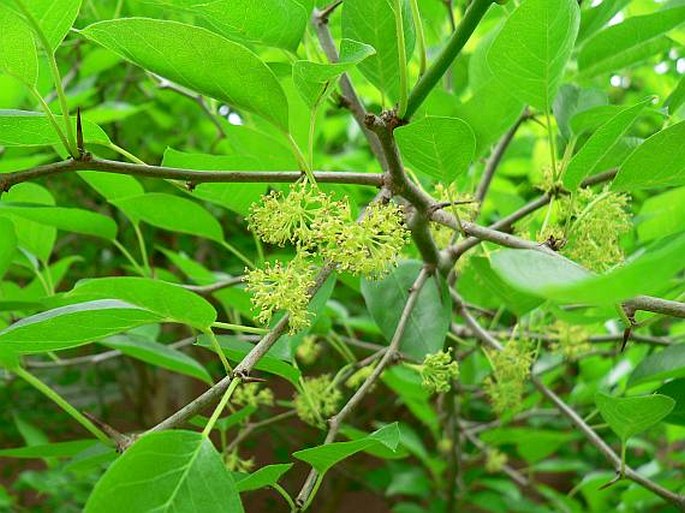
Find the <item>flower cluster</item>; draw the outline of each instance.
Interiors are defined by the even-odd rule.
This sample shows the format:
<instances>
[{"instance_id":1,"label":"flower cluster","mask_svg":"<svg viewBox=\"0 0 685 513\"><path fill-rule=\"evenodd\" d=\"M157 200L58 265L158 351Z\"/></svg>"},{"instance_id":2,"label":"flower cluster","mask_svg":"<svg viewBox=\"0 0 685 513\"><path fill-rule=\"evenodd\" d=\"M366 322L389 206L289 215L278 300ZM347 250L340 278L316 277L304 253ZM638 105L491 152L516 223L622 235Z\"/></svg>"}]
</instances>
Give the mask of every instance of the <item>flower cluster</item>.
<instances>
[{"instance_id":1,"label":"flower cluster","mask_svg":"<svg viewBox=\"0 0 685 513\"><path fill-rule=\"evenodd\" d=\"M420 373L422 380L422 386L431 393L443 393L449 391L451 387L451 382L458 377L459 373L458 363L454 361L450 350L426 355L423 363L420 367Z\"/></svg>"},{"instance_id":2,"label":"flower cluster","mask_svg":"<svg viewBox=\"0 0 685 513\"><path fill-rule=\"evenodd\" d=\"M227 469L233 472L238 472L249 473L253 469L255 464L252 458L246 460L241 458L238 453L237 449L234 449L226 454L224 457L224 462Z\"/></svg>"},{"instance_id":3,"label":"flower cluster","mask_svg":"<svg viewBox=\"0 0 685 513\"><path fill-rule=\"evenodd\" d=\"M496 473L501 471L506 464L508 460L507 454L503 453L496 449L487 449L486 453L486 457L485 468L488 473Z\"/></svg>"},{"instance_id":4,"label":"flower cluster","mask_svg":"<svg viewBox=\"0 0 685 513\"><path fill-rule=\"evenodd\" d=\"M320 425L322 421L336 413L338 405L342 399L342 395L340 391L334 387L330 375L325 374L312 378L305 378L302 391L295 394L294 399L295 409L297 414L300 419L309 424L316 425Z\"/></svg>"},{"instance_id":5,"label":"flower cluster","mask_svg":"<svg viewBox=\"0 0 685 513\"><path fill-rule=\"evenodd\" d=\"M619 243L621 236L631 231L632 227L630 216L626 209L629 203L628 195L606 191L596 193L587 188L581 189L572 210L572 215L574 219L568 234L569 243L564 250L565 255L592 270L602 272L623 261L624 255Z\"/></svg>"},{"instance_id":6,"label":"flower cluster","mask_svg":"<svg viewBox=\"0 0 685 513\"><path fill-rule=\"evenodd\" d=\"M410 237L404 223L404 214L401 208L390 202L374 202L368 206L361 221L357 223L353 221L349 202L335 200L306 181L291 186L288 194L273 192L265 196L260 204L253 205L249 219L250 229L265 242L282 246L289 242L296 248L296 257L287 265L277 262L267 265L262 269L246 270L247 291L252 293L252 302L259 322L268 324L278 310L289 313L290 332L294 333L308 327L311 322L311 316L307 309L311 289L314 284L313 259L320 257L344 271L376 278L382 276L391 265L396 265L399 253Z\"/></svg>"},{"instance_id":7,"label":"flower cluster","mask_svg":"<svg viewBox=\"0 0 685 513\"><path fill-rule=\"evenodd\" d=\"M252 270L246 273L246 290L252 294L252 303L258 311L257 318L259 322L268 325L277 311L286 311L289 315L289 332L294 333L309 326L311 319L311 314L307 309L312 289L315 283L314 270L310 263L303 257L299 255L285 266L277 260L273 265L266 262L264 268Z\"/></svg>"},{"instance_id":8,"label":"flower cluster","mask_svg":"<svg viewBox=\"0 0 685 513\"><path fill-rule=\"evenodd\" d=\"M562 355L569 360L573 360L590 350L591 346L588 340L589 332L583 327L570 324L560 321L556 321L550 328L552 334L557 340L550 345L553 351Z\"/></svg>"},{"instance_id":9,"label":"flower cluster","mask_svg":"<svg viewBox=\"0 0 685 513\"><path fill-rule=\"evenodd\" d=\"M273 406L274 402L274 396L272 391L267 388L261 388L258 383L246 383L235 390L232 396L232 403L242 406L251 406L255 407L264 406Z\"/></svg>"},{"instance_id":10,"label":"flower cluster","mask_svg":"<svg viewBox=\"0 0 685 513\"><path fill-rule=\"evenodd\" d=\"M310 365L315 362L321 350L321 346L317 343L316 336L312 335L304 336L302 342L298 346L296 350L296 357L302 362L307 365Z\"/></svg>"},{"instance_id":11,"label":"flower cluster","mask_svg":"<svg viewBox=\"0 0 685 513\"><path fill-rule=\"evenodd\" d=\"M497 414L501 415L509 411L516 411L520 406L524 391L525 382L529 375L533 359L533 352L528 341L516 341L512 340L500 351L487 351L493 368L493 374L485 379L485 392Z\"/></svg>"},{"instance_id":12,"label":"flower cluster","mask_svg":"<svg viewBox=\"0 0 685 513\"><path fill-rule=\"evenodd\" d=\"M345 382L345 386L351 389L357 389L370 377L374 370L375 364L362 367L352 374Z\"/></svg>"}]
</instances>

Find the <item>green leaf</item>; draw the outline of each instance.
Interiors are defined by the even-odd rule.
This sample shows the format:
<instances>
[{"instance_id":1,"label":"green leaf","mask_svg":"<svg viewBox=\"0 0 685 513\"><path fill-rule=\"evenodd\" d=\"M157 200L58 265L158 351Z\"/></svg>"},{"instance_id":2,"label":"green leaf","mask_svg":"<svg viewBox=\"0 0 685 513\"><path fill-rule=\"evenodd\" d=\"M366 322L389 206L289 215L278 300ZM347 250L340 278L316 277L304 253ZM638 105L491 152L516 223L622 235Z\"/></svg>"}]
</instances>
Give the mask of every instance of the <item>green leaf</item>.
<instances>
[{"instance_id":1,"label":"green leaf","mask_svg":"<svg viewBox=\"0 0 685 513\"><path fill-rule=\"evenodd\" d=\"M85 440L77 440L62 442L51 443L14 448L4 449L0 450L0 457L15 458L43 458L66 457L71 457L99 443L95 440L91 439Z\"/></svg>"},{"instance_id":2,"label":"green leaf","mask_svg":"<svg viewBox=\"0 0 685 513\"><path fill-rule=\"evenodd\" d=\"M263 183L204 183L196 186L192 191L192 195L219 205L234 211L244 216L248 215L252 204L260 199L267 189L267 184ZM187 153L168 148L164 153L162 166L201 170L225 170L246 171L260 169L259 162L255 162L248 157L242 156L208 155L210 154Z\"/></svg>"},{"instance_id":3,"label":"green leaf","mask_svg":"<svg viewBox=\"0 0 685 513\"><path fill-rule=\"evenodd\" d=\"M102 21L89 26L81 31L85 36L147 70L200 93L215 98L235 107L253 112L265 118L284 132L288 132L288 106L284 91L271 70L254 53L243 46L207 30L178 22L143 18L123 18L116 20Z\"/></svg>"},{"instance_id":4,"label":"green leaf","mask_svg":"<svg viewBox=\"0 0 685 513\"><path fill-rule=\"evenodd\" d=\"M663 240L647 248L645 252L603 275L594 275L585 269L565 258L534 250L502 250L493 254L491 258L493 268L503 280L519 290L546 298L561 302L576 302L597 305L607 305L625 300L637 295L658 292L667 284L668 280L684 268L685 263L680 256L685 253L685 233L679 236Z\"/></svg>"},{"instance_id":5,"label":"green leaf","mask_svg":"<svg viewBox=\"0 0 685 513\"><path fill-rule=\"evenodd\" d=\"M361 73L387 98L393 103L399 99L400 86L398 34L396 29L393 3L388 0L346 0L342 7L342 25L343 37L370 45L376 50L376 54L361 62L358 67ZM411 56L415 41L414 26L408 1L403 0L402 5L403 27L407 60Z\"/></svg>"},{"instance_id":6,"label":"green leaf","mask_svg":"<svg viewBox=\"0 0 685 513\"><path fill-rule=\"evenodd\" d=\"M670 397L676 402L674 408L668 416L664 418L664 422L681 426L685 426L685 379L681 378L668 382L657 390L656 393Z\"/></svg>"},{"instance_id":7,"label":"green leaf","mask_svg":"<svg viewBox=\"0 0 685 513\"><path fill-rule=\"evenodd\" d=\"M282 377L290 382L294 385L298 384L301 374L299 370L290 364L276 357L273 351L268 353L257 362L255 369ZM231 336L226 336L222 335L217 337L220 345L223 352L230 361L239 362L253 349L254 345ZM205 336L198 337L197 344L202 347L213 349L210 340Z\"/></svg>"},{"instance_id":8,"label":"green leaf","mask_svg":"<svg viewBox=\"0 0 685 513\"><path fill-rule=\"evenodd\" d=\"M586 41L581 50L578 57L578 64L581 77L591 77L603 73L616 72L621 69L641 61L657 53L667 50L672 46L672 42L664 35L670 30L685 22L685 7L675 7L668 9L663 9L652 14L631 17L619 24L607 27Z\"/></svg>"},{"instance_id":9,"label":"green leaf","mask_svg":"<svg viewBox=\"0 0 685 513\"><path fill-rule=\"evenodd\" d=\"M651 102L651 98L632 106L621 109L618 113L597 129L578 152L574 155L565 171L563 183L565 187L574 191L581 183L585 177L603 171L597 167L616 145L621 138L635 121L646 106Z\"/></svg>"},{"instance_id":10,"label":"green leaf","mask_svg":"<svg viewBox=\"0 0 685 513\"><path fill-rule=\"evenodd\" d=\"M35 19L47 39L50 46L50 50L54 53L61 43L71 28L79 12L82 0L24 0L24 4Z\"/></svg>"},{"instance_id":11,"label":"green leaf","mask_svg":"<svg viewBox=\"0 0 685 513\"><path fill-rule=\"evenodd\" d=\"M664 103L664 106L668 108L669 115L675 114L678 110L685 102L685 76L683 76L674 90L673 90Z\"/></svg>"},{"instance_id":12,"label":"green leaf","mask_svg":"<svg viewBox=\"0 0 685 513\"><path fill-rule=\"evenodd\" d=\"M497 79L507 86L512 94L522 101L542 111L549 111L562 79L565 68L572 51L579 28L580 14L576 0L526 0L507 19L488 52L487 61Z\"/></svg>"},{"instance_id":13,"label":"green leaf","mask_svg":"<svg viewBox=\"0 0 685 513\"><path fill-rule=\"evenodd\" d=\"M112 200L111 203L121 209L133 222L137 223L141 221L161 229L203 237L221 243L223 239L223 230L216 218L200 205L188 199L164 193L147 193L139 196L131 196Z\"/></svg>"},{"instance_id":14,"label":"green leaf","mask_svg":"<svg viewBox=\"0 0 685 513\"><path fill-rule=\"evenodd\" d=\"M632 0L605 0L598 5L589 9L583 9L581 13L581 21L578 38L578 42L584 41L588 37L600 30L612 19L614 15L626 6Z\"/></svg>"},{"instance_id":15,"label":"green leaf","mask_svg":"<svg viewBox=\"0 0 685 513\"><path fill-rule=\"evenodd\" d=\"M77 173L79 177L100 194L109 201L130 196L138 196L144 194L144 189L138 180L132 176L120 174L104 173L96 171L81 171Z\"/></svg>"},{"instance_id":16,"label":"green leaf","mask_svg":"<svg viewBox=\"0 0 685 513\"><path fill-rule=\"evenodd\" d=\"M336 464L345 459L359 452L370 448L374 446L382 445L395 451L399 442L400 436L399 428L397 422L386 426L363 438L357 440L345 442L337 442L302 450L293 453L294 457L309 464L319 473L323 474Z\"/></svg>"},{"instance_id":17,"label":"green leaf","mask_svg":"<svg viewBox=\"0 0 685 513\"><path fill-rule=\"evenodd\" d=\"M648 197L644 202L636 219L637 223L637 231L640 241L647 242L681 232L685 224L685 187L675 188L660 194Z\"/></svg>"},{"instance_id":18,"label":"green leaf","mask_svg":"<svg viewBox=\"0 0 685 513\"><path fill-rule=\"evenodd\" d=\"M17 246L17 239L13 223L9 220L0 218L0 281L11 264Z\"/></svg>"},{"instance_id":19,"label":"green leaf","mask_svg":"<svg viewBox=\"0 0 685 513\"><path fill-rule=\"evenodd\" d=\"M313 108L325 98L325 94L329 92L331 83L344 73L349 71L356 65L375 53L374 48L366 44L348 39L342 39L339 62L330 64L325 64L308 61L295 61L292 72L293 80L300 94L309 107Z\"/></svg>"},{"instance_id":20,"label":"green leaf","mask_svg":"<svg viewBox=\"0 0 685 513\"><path fill-rule=\"evenodd\" d=\"M27 147L42 146L59 146L61 142L53 127L43 113L15 110L0 110L0 145L7 146ZM108 136L100 127L84 118L83 123L84 142L106 146L110 144ZM71 120L75 127L76 118L72 116Z\"/></svg>"},{"instance_id":21,"label":"green leaf","mask_svg":"<svg viewBox=\"0 0 685 513\"><path fill-rule=\"evenodd\" d=\"M120 457L113 463L97 483L86 504L85 513L146 513L157 512L196 513L242 513L243 509L233 478L227 470L221 456L213 446L209 439L196 432L176 430L146 434L138 440Z\"/></svg>"},{"instance_id":22,"label":"green leaf","mask_svg":"<svg viewBox=\"0 0 685 513\"><path fill-rule=\"evenodd\" d=\"M458 118L440 117L430 116L394 130L403 157L419 172L438 179L448 185L461 175L465 173L474 157L476 146L475 134L466 122Z\"/></svg>"},{"instance_id":23,"label":"green leaf","mask_svg":"<svg viewBox=\"0 0 685 513\"><path fill-rule=\"evenodd\" d=\"M675 405L675 401L670 397L656 394L647 396L618 398L610 396L604 393L597 393L595 397L595 402L603 418L623 442L635 435L646 430L657 423L669 414Z\"/></svg>"},{"instance_id":24,"label":"green leaf","mask_svg":"<svg viewBox=\"0 0 685 513\"><path fill-rule=\"evenodd\" d=\"M644 383L658 381L662 381L668 379L685 377L685 344L674 344L658 352L653 353L645 358L639 363L630 376L628 383L629 388Z\"/></svg>"},{"instance_id":25,"label":"green leaf","mask_svg":"<svg viewBox=\"0 0 685 513\"><path fill-rule=\"evenodd\" d=\"M567 141L570 140L572 135L571 120L576 115L597 106L602 106L608 104L608 98L606 92L598 89L583 89L573 85L565 84L561 87L555 99L553 107L553 113L561 134Z\"/></svg>"},{"instance_id":26,"label":"green leaf","mask_svg":"<svg viewBox=\"0 0 685 513\"><path fill-rule=\"evenodd\" d=\"M6 73L16 78L30 87L35 87L38 76L38 57L33 34L18 14L0 3L0 72Z\"/></svg>"},{"instance_id":27,"label":"green leaf","mask_svg":"<svg viewBox=\"0 0 685 513\"><path fill-rule=\"evenodd\" d=\"M209 302L200 296L177 285L162 281L138 277L111 277L105 278L82 280L64 297L78 301L98 299L116 299L155 313L166 322L176 322L194 327L200 330L208 329L216 319L216 312Z\"/></svg>"},{"instance_id":28,"label":"green leaf","mask_svg":"<svg viewBox=\"0 0 685 513\"><path fill-rule=\"evenodd\" d=\"M0 346L22 353L38 353L71 348L86 344L145 324L155 323L161 320L158 315L138 307L116 300L97 300L60 307L25 318L0 331Z\"/></svg>"},{"instance_id":29,"label":"green leaf","mask_svg":"<svg viewBox=\"0 0 685 513\"><path fill-rule=\"evenodd\" d=\"M127 334L112 337L99 341L99 344L115 349L128 356L161 368L196 378L207 383L212 384L212 378L204 367L191 357L172 347L138 336Z\"/></svg>"},{"instance_id":30,"label":"green leaf","mask_svg":"<svg viewBox=\"0 0 685 513\"><path fill-rule=\"evenodd\" d=\"M621 166L612 186L614 190L631 190L669 186L685 185L685 133L685 120L662 130L651 136L631 153Z\"/></svg>"},{"instance_id":31,"label":"green leaf","mask_svg":"<svg viewBox=\"0 0 685 513\"><path fill-rule=\"evenodd\" d=\"M578 438L578 434L543 429L521 428L514 427L510 428L497 428L483 433L480 437L483 441L491 445L515 444L517 450L526 461L530 463L534 463L543 460L558 450L563 446Z\"/></svg>"},{"instance_id":32,"label":"green leaf","mask_svg":"<svg viewBox=\"0 0 685 513\"><path fill-rule=\"evenodd\" d=\"M263 44L295 51L299 45L309 19L309 14L297 0L265 0L257 2L253 0L216 0L209 2L205 0L155 0L155 3L194 15L207 28L232 40L248 44Z\"/></svg>"},{"instance_id":33,"label":"green leaf","mask_svg":"<svg viewBox=\"0 0 685 513\"><path fill-rule=\"evenodd\" d=\"M236 485L239 492L241 493L271 486L277 483L278 481L293 465L291 462L287 464L274 464L265 466L250 474L241 478L236 478Z\"/></svg>"},{"instance_id":34,"label":"green leaf","mask_svg":"<svg viewBox=\"0 0 685 513\"><path fill-rule=\"evenodd\" d=\"M434 353L442 348L451 318L451 302L446 286L440 277L429 280L420 292L400 344L400 351L421 362L426 354ZM387 340L391 341L408 296L408 291L419 274L422 264L416 261L407 261L402 263L387 276L377 281L362 279L361 290L368 310Z\"/></svg>"},{"instance_id":35,"label":"green leaf","mask_svg":"<svg viewBox=\"0 0 685 513\"><path fill-rule=\"evenodd\" d=\"M88 235L109 240L115 239L117 234L117 226L113 219L104 215L91 211L74 208L70 208L14 203L0 202L0 216L15 216L42 224L46 226L51 226L64 231Z\"/></svg>"}]
</instances>

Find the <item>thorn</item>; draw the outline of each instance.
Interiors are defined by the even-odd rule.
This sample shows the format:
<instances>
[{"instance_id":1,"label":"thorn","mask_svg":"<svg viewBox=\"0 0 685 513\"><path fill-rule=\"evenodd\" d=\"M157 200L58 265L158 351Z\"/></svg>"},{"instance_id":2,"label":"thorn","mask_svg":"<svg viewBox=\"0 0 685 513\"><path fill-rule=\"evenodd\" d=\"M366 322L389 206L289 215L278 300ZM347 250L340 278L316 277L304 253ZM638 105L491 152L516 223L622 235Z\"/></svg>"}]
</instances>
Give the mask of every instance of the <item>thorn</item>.
<instances>
[{"instance_id":1,"label":"thorn","mask_svg":"<svg viewBox=\"0 0 685 513\"><path fill-rule=\"evenodd\" d=\"M117 430L108 424L86 411L82 414L91 421L114 441L116 445L117 452L121 453L135 441L135 437L130 437L121 433Z\"/></svg>"},{"instance_id":2,"label":"thorn","mask_svg":"<svg viewBox=\"0 0 685 513\"><path fill-rule=\"evenodd\" d=\"M79 154L79 158L83 158L86 152L85 152L83 135L82 124L81 112L80 107L77 108L76 127L77 149Z\"/></svg>"},{"instance_id":3,"label":"thorn","mask_svg":"<svg viewBox=\"0 0 685 513\"><path fill-rule=\"evenodd\" d=\"M193 182L189 181L185 184L189 192L193 192L197 186L197 184Z\"/></svg>"},{"instance_id":4,"label":"thorn","mask_svg":"<svg viewBox=\"0 0 685 513\"><path fill-rule=\"evenodd\" d=\"M623 333L623 338L621 347L620 352L623 352L630 338L630 336L632 332L633 326L631 325L626 328Z\"/></svg>"},{"instance_id":5,"label":"thorn","mask_svg":"<svg viewBox=\"0 0 685 513\"><path fill-rule=\"evenodd\" d=\"M262 383L267 382L267 380L263 378L256 377L250 376L245 375L245 376L240 379L245 383Z\"/></svg>"},{"instance_id":6,"label":"thorn","mask_svg":"<svg viewBox=\"0 0 685 513\"><path fill-rule=\"evenodd\" d=\"M616 475L613 479L599 487L598 490L602 490L606 489L610 487L622 479L623 475L619 472L618 471Z\"/></svg>"}]
</instances>

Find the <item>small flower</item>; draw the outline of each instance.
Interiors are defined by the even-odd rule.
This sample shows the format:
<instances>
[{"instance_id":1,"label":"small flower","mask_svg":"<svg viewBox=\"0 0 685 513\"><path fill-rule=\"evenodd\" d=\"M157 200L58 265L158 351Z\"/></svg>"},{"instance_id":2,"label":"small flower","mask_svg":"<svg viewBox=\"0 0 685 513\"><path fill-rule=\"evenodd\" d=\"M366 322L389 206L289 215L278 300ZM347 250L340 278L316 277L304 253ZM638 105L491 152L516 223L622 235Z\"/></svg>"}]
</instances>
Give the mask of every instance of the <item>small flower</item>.
<instances>
[{"instance_id":1,"label":"small flower","mask_svg":"<svg viewBox=\"0 0 685 513\"><path fill-rule=\"evenodd\" d=\"M362 367L352 374L345 382L345 386L351 389L358 389L369 377L374 372L375 364L366 366Z\"/></svg>"},{"instance_id":2,"label":"small flower","mask_svg":"<svg viewBox=\"0 0 685 513\"><path fill-rule=\"evenodd\" d=\"M246 460L240 458L237 449L235 449L227 453L224 457L224 461L227 469L234 472L238 472L249 473L254 467L254 460L251 458Z\"/></svg>"},{"instance_id":3,"label":"small flower","mask_svg":"<svg viewBox=\"0 0 685 513\"><path fill-rule=\"evenodd\" d=\"M315 238L316 234L312 227L315 219L336 215L338 210L344 210L344 204L335 201L329 196L306 182L291 185L289 193L285 195L279 191L273 191L267 195L263 196L261 203L256 203L252 206L249 221L250 229L265 242L276 245L283 246L288 242L305 248L309 247Z\"/></svg>"},{"instance_id":4,"label":"small flower","mask_svg":"<svg viewBox=\"0 0 685 513\"><path fill-rule=\"evenodd\" d=\"M423 363L420 367L420 373L422 380L422 386L431 393L443 393L449 391L451 387L451 382L458 377L459 373L458 363L452 359L451 350L426 355Z\"/></svg>"},{"instance_id":5,"label":"small flower","mask_svg":"<svg viewBox=\"0 0 685 513\"><path fill-rule=\"evenodd\" d=\"M485 468L488 473L496 473L501 471L506 464L508 460L507 455L503 453L496 449L491 449L486 450L486 457Z\"/></svg>"},{"instance_id":6,"label":"small flower","mask_svg":"<svg viewBox=\"0 0 685 513\"><path fill-rule=\"evenodd\" d=\"M312 335L309 335L304 337L302 341L296 349L296 357L305 364L310 365L315 362L321 351L321 346L317 342L316 336Z\"/></svg>"},{"instance_id":7,"label":"small flower","mask_svg":"<svg viewBox=\"0 0 685 513\"><path fill-rule=\"evenodd\" d=\"M493 368L493 374L484 380L485 392L497 414L501 415L509 411L512 412L517 411L521 403L525 387L525 383L530 373L530 368L533 362L533 353L527 341L509 341L502 351L487 351Z\"/></svg>"},{"instance_id":8,"label":"small flower","mask_svg":"<svg viewBox=\"0 0 685 513\"><path fill-rule=\"evenodd\" d=\"M333 386L330 375L326 374L312 378L305 378L302 391L295 394L294 399L296 412L299 418L308 424L317 425L321 425L322 420L331 416L337 412L338 405L342 399L342 395L340 391Z\"/></svg>"},{"instance_id":9,"label":"small flower","mask_svg":"<svg viewBox=\"0 0 685 513\"><path fill-rule=\"evenodd\" d=\"M565 255L592 270L598 272L603 272L623 261L624 255L620 245L620 237L633 229L630 216L626 209L629 203L628 195L607 191L596 193L587 188L579 190L577 203L573 210L573 222L568 234L569 243L563 251Z\"/></svg>"},{"instance_id":10,"label":"small flower","mask_svg":"<svg viewBox=\"0 0 685 513\"><path fill-rule=\"evenodd\" d=\"M381 277L387 272L389 267L397 264L399 253L409 240L409 233L403 223L404 217L402 209L397 204L376 202L369 205L362 220L358 224L342 217L319 218L315 224L320 236L319 252L325 259L338 265L341 270L370 277Z\"/></svg>"},{"instance_id":11,"label":"small flower","mask_svg":"<svg viewBox=\"0 0 685 513\"><path fill-rule=\"evenodd\" d=\"M309 326L311 322L311 314L307 308L310 298L310 292L315 283L314 270L302 255L299 255L285 266L278 261L273 264L266 263L263 269L246 270L246 290L252 294L251 301L257 313L258 322L268 325L276 311L286 311L289 315L289 327L291 335Z\"/></svg>"},{"instance_id":12,"label":"small flower","mask_svg":"<svg viewBox=\"0 0 685 513\"><path fill-rule=\"evenodd\" d=\"M556 321L550 328L550 330L557 340L550 345L554 352L561 354L566 358L570 360L574 360L591 349L591 345L588 340L589 336L589 332L584 327L572 325L561 321Z\"/></svg>"},{"instance_id":13,"label":"small flower","mask_svg":"<svg viewBox=\"0 0 685 513\"><path fill-rule=\"evenodd\" d=\"M260 388L259 383L246 383L236 389L232 396L232 402L237 405L259 407L260 405L267 406L273 406L274 402L274 396L272 391L267 388Z\"/></svg>"}]
</instances>

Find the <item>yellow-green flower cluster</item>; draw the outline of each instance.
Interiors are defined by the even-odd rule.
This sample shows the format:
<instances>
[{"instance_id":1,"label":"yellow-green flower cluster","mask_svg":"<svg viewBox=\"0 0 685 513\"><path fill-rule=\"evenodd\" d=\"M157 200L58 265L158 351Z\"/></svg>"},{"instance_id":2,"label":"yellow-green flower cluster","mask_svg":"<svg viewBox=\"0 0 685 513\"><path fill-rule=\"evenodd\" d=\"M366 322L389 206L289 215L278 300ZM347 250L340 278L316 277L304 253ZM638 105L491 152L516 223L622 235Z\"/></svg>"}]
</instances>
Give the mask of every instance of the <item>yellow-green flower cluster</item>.
<instances>
[{"instance_id":1,"label":"yellow-green flower cluster","mask_svg":"<svg viewBox=\"0 0 685 513\"><path fill-rule=\"evenodd\" d=\"M352 374L345 382L345 386L351 389L357 389L370 377L374 370L375 364L362 367Z\"/></svg>"},{"instance_id":2,"label":"yellow-green flower cluster","mask_svg":"<svg viewBox=\"0 0 685 513\"><path fill-rule=\"evenodd\" d=\"M314 269L304 257L299 255L286 265L278 261L273 264L268 263L261 269L257 268L246 272L246 290L252 294L252 303L257 311L257 318L259 322L268 325L276 312L285 310L289 315L289 328L291 333L295 333L309 326L311 321L311 314L307 308L312 288L315 284Z\"/></svg>"},{"instance_id":3,"label":"yellow-green flower cluster","mask_svg":"<svg viewBox=\"0 0 685 513\"><path fill-rule=\"evenodd\" d=\"M452 359L451 351L441 351L436 353L426 355L423 363L421 366L420 374L422 379L422 386L431 393L443 393L449 391L453 380L457 378L459 374L459 370L458 363Z\"/></svg>"},{"instance_id":4,"label":"yellow-green flower cluster","mask_svg":"<svg viewBox=\"0 0 685 513\"><path fill-rule=\"evenodd\" d=\"M501 471L506 464L508 460L507 455L503 453L496 449L491 449L486 450L486 457L485 468L488 473L496 473Z\"/></svg>"},{"instance_id":5,"label":"yellow-green flower cluster","mask_svg":"<svg viewBox=\"0 0 685 513\"><path fill-rule=\"evenodd\" d=\"M247 383L238 387L233 393L231 400L233 403L241 406L251 406L255 407L264 406L273 406L274 402L274 396L272 391L267 388L263 388L257 383Z\"/></svg>"},{"instance_id":6,"label":"yellow-green flower cluster","mask_svg":"<svg viewBox=\"0 0 685 513\"><path fill-rule=\"evenodd\" d=\"M376 202L369 205L362 220L358 223L353 221L349 202L337 201L306 181L291 186L288 194L273 192L265 196L260 204L253 205L249 219L250 229L265 242L277 245L294 244L297 256L287 265L277 262L262 269L246 270L247 291L252 293L252 302L257 312L258 321L265 324L270 322L275 312L283 310L289 314L291 334L309 326L312 320L307 308L314 279L313 268L307 263L318 256L344 271L374 277L382 276L391 265L395 265L402 247L408 242L408 230L404 227L404 213L397 205L387 202Z\"/></svg>"},{"instance_id":7,"label":"yellow-green flower cluster","mask_svg":"<svg viewBox=\"0 0 685 513\"><path fill-rule=\"evenodd\" d=\"M583 326L579 326L566 323L562 321L556 321L550 328L550 332L557 339L550 345L553 351L562 355L569 360L574 360L591 349L591 345L589 341L589 332Z\"/></svg>"},{"instance_id":8,"label":"yellow-green flower cluster","mask_svg":"<svg viewBox=\"0 0 685 513\"><path fill-rule=\"evenodd\" d=\"M305 364L309 365L315 362L321 351L321 346L317 343L316 336L312 335L306 335L296 350L296 357Z\"/></svg>"},{"instance_id":9,"label":"yellow-green flower cluster","mask_svg":"<svg viewBox=\"0 0 685 513\"><path fill-rule=\"evenodd\" d=\"M528 341L511 340L501 351L487 351L493 368L493 374L484 380L485 392L497 414L501 415L509 411L514 412L520 407L524 391L526 381L530 373L530 368L533 361L533 352Z\"/></svg>"},{"instance_id":10,"label":"yellow-green flower cluster","mask_svg":"<svg viewBox=\"0 0 685 513\"><path fill-rule=\"evenodd\" d=\"M224 462L227 469L233 472L238 472L249 473L254 467L254 460L251 458L246 460L241 458L238 453L237 449L234 449L226 454L224 457Z\"/></svg>"},{"instance_id":11,"label":"yellow-green flower cluster","mask_svg":"<svg viewBox=\"0 0 685 513\"><path fill-rule=\"evenodd\" d=\"M632 227L630 216L626 209L629 203L628 195L606 191L596 193L588 188L579 191L573 210L573 221L568 236L569 242L563 251L565 255L592 270L602 272L623 261L624 255L619 243L621 236L631 231Z\"/></svg>"},{"instance_id":12,"label":"yellow-green flower cluster","mask_svg":"<svg viewBox=\"0 0 685 513\"><path fill-rule=\"evenodd\" d=\"M305 422L312 425L321 425L321 422L336 413L339 404L342 399L342 395L340 391L333 386L332 380L329 374L325 374L312 378L305 378L302 391L295 394L294 399L295 409L299 418Z\"/></svg>"},{"instance_id":13,"label":"yellow-green flower cluster","mask_svg":"<svg viewBox=\"0 0 685 513\"><path fill-rule=\"evenodd\" d=\"M400 207L391 203L374 202L368 206L361 221L353 224L350 218L321 217L315 223L318 228L320 240L319 250L323 258L336 264L340 269L356 275L362 275L370 277L379 277L386 273L389 267L396 264L400 251L407 242L409 237L407 229L403 225L404 216Z\"/></svg>"}]
</instances>

